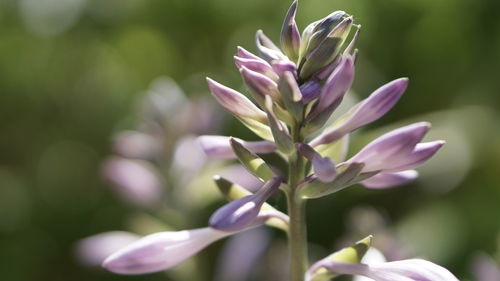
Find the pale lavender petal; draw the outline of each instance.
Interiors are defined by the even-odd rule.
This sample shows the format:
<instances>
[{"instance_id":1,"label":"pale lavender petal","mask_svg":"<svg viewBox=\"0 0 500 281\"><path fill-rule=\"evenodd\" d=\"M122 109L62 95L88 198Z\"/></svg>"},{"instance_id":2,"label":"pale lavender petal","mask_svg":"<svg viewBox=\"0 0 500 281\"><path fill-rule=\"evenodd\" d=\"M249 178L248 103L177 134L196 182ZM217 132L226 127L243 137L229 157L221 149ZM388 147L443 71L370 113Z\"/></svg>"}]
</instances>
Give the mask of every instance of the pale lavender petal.
<instances>
[{"instance_id":1,"label":"pale lavender petal","mask_svg":"<svg viewBox=\"0 0 500 281\"><path fill-rule=\"evenodd\" d=\"M103 263L103 267L112 272L122 274L142 274L160 271L168 269L184 261L215 241L224 237L233 234L231 233L218 231L209 227L197 229L174 232L161 232L149 235L123 248L109 256Z\"/></svg>"},{"instance_id":2,"label":"pale lavender petal","mask_svg":"<svg viewBox=\"0 0 500 281\"><path fill-rule=\"evenodd\" d=\"M426 122L420 122L405 126L397 129L385 134L371 142L349 160L347 162L352 163L356 162L365 164L363 172L382 170L411 153L417 144L423 137L430 127L430 124Z\"/></svg>"},{"instance_id":3,"label":"pale lavender petal","mask_svg":"<svg viewBox=\"0 0 500 281\"><path fill-rule=\"evenodd\" d=\"M319 102L316 107L312 115L316 115L328 107L336 101L342 98L351 86L354 79L354 59L350 56L345 56L341 61L337 68L332 73L327 80L325 85L320 93Z\"/></svg>"},{"instance_id":4,"label":"pale lavender petal","mask_svg":"<svg viewBox=\"0 0 500 281\"><path fill-rule=\"evenodd\" d=\"M267 115L254 104L246 97L240 93L221 84L220 84L209 78L207 78L207 81L212 94L217 101L227 110L233 114L238 117L244 117L251 118L263 123L267 123Z\"/></svg>"},{"instance_id":5,"label":"pale lavender petal","mask_svg":"<svg viewBox=\"0 0 500 281\"><path fill-rule=\"evenodd\" d=\"M199 143L206 154L210 157L220 158L227 159L234 159L237 157L232 148L229 141L230 137L223 136L209 135L199 136L198 139ZM276 146L274 143L267 141L244 141L240 139L234 138L240 142L248 149L252 152L257 154L266 153L271 153L276 151Z\"/></svg>"},{"instance_id":6,"label":"pale lavender petal","mask_svg":"<svg viewBox=\"0 0 500 281\"><path fill-rule=\"evenodd\" d=\"M371 94L370 96L356 105L347 113L345 115L346 120L340 125L332 129L323 133L314 139L311 143L311 145L316 146L320 144L325 144L333 142L339 139L343 136L361 127L379 119L387 113L397 102L407 87L408 83L408 78L400 78L384 85Z\"/></svg>"},{"instance_id":7,"label":"pale lavender petal","mask_svg":"<svg viewBox=\"0 0 500 281\"><path fill-rule=\"evenodd\" d=\"M483 253L479 253L474 257L473 261L472 268L475 278L475 280L480 281L496 281L500 280L500 267L494 259L490 257Z\"/></svg>"},{"instance_id":8,"label":"pale lavender petal","mask_svg":"<svg viewBox=\"0 0 500 281\"><path fill-rule=\"evenodd\" d=\"M287 60L281 60L277 61L273 61L271 64L272 64L272 68L276 74L277 73L280 76L284 74L284 73L288 71L294 74L294 77L297 78L297 69L296 65L292 62Z\"/></svg>"},{"instance_id":9,"label":"pale lavender petal","mask_svg":"<svg viewBox=\"0 0 500 281\"><path fill-rule=\"evenodd\" d=\"M319 262L311 267L313 270L323 267L333 273L338 274L359 275L368 277L376 281L459 281L453 274L443 267L428 261L420 259L410 259L371 265L330 261L327 260Z\"/></svg>"},{"instance_id":10,"label":"pale lavender petal","mask_svg":"<svg viewBox=\"0 0 500 281\"><path fill-rule=\"evenodd\" d=\"M243 58L236 56L234 56L234 61L239 70L242 66L243 67L249 68L248 69L267 76L271 79L275 81L278 79L278 76L274 71L270 64L263 60L251 59Z\"/></svg>"},{"instance_id":11,"label":"pale lavender petal","mask_svg":"<svg viewBox=\"0 0 500 281\"><path fill-rule=\"evenodd\" d=\"M161 140L151 135L136 131L123 131L118 134L114 139L113 144L114 151L122 156L131 158L150 159L159 154L162 150Z\"/></svg>"},{"instance_id":12,"label":"pale lavender petal","mask_svg":"<svg viewBox=\"0 0 500 281\"><path fill-rule=\"evenodd\" d=\"M445 141L440 140L436 141L422 143L418 143L415 148L410 154L403 158L398 161L396 161L389 167L384 170L391 171L398 171L412 169L417 167L421 165L432 157L445 143Z\"/></svg>"},{"instance_id":13,"label":"pale lavender petal","mask_svg":"<svg viewBox=\"0 0 500 281\"><path fill-rule=\"evenodd\" d=\"M323 182L330 182L334 180L337 175L336 166L330 158L324 158L317 152L307 144L301 144L303 143L297 145L300 153L306 158L311 161L314 171L318 179Z\"/></svg>"},{"instance_id":14,"label":"pale lavender petal","mask_svg":"<svg viewBox=\"0 0 500 281\"><path fill-rule=\"evenodd\" d=\"M261 207L269 197L277 191L283 180L283 177L276 177L271 179L258 191L254 194L232 201L220 208L215 212L212 215L210 219L209 224L212 228L223 231L230 232L240 231L246 228L255 221L255 219L259 214Z\"/></svg>"},{"instance_id":15,"label":"pale lavender petal","mask_svg":"<svg viewBox=\"0 0 500 281\"><path fill-rule=\"evenodd\" d=\"M107 257L113 253L139 239L141 237L135 234L123 231L110 231L91 236L83 239L78 242L76 246L76 254L78 259L84 264L88 266L99 266Z\"/></svg>"},{"instance_id":16,"label":"pale lavender petal","mask_svg":"<svg viewBox=\"0 0 500 281\"><path fill-rule=\"evenodd\" d=\"M309 80L300 86L300 90L302 94L302 102L306 104L315 99L319 97L321 90L321 84L318 82L314 80Z\"/></svg>"},{"instance_id":17,"label":"pale lavender petal","mask_svg":"<svg viewBox=\"0 0 500 281\"><path fill-rule=\"evenodd\" d=\"M286 57L274 43L264 34L262 30L258 30L256 34L256 45L258 50L261 57L268 62L272 62L274 60L279 60L286 59Z\"/></svg>"},{"instance_id":18,"label":"pale lavender petal","mask_svg":"<svg viewBox=\"0 0 500 281\"><path fill-rule=\"evenodd\" d=\"M280 40L281 46L287 56L291 59L296 59L298 55L299 50L301 41L300 35L295 19L298 1L294 1L288 11L283 24L281 31L281 35Z\"/></svg>"},{"instance_id":19,"label":"pale lavender petal","mask_svg":"<svg viewBox=\"0 0 500 281\"><path fill-rule=\"evenodd\" d=\"M243 66L240 68L240 72L244 80L250 91L259 104L264 104L265 96L270 95L275 101L279 98L278 88L277 87L277 83L272 80L264 75L251 70Z\"/></svg>"},{"instance_id":20,"label":"pale lavender petal","mask_svg":"<svg viewBox=\"0 0 500 281\"><path fill-rule=\"evenodd\" d=\"M252 174L246 168L241 165L233 165L225 167L220 171L220 175L231 182L235 183L241 186L251 192L254 193L259 190L262 186L262 181Z\"/></svg>"},{"instance_id":21,"label":"pale lavender petal","mask_svg":"<svg viewBox=\"0 0 500 281\"><path fill-rule=\"evenodd\" d=\"M147 162L140 160L135 160L117 157L112 157L105 161L103 165L103 171L104 177L112 183L117 193L129 202L145 207L157 204L161 202L162 193L161 188L162 184L154 167Z\"/></svg>"},{"instance_id":22,"label":"pale lavender petal","mask_svg":"<svg viewBox=\"0 0 500 281\"><path fill-rule=\"evenodd\" d=\"M406 184L411 182L415 180L418 176L418 172L414 170L409 170L405 171L392 173L380 173L359 183L367 188L372 189L380 189L389 188Z\"/></svg>"},{"instance_id":23,"label":"pale lavender petal","mask_svg":"<svg viewBox=\"0 0 500 281\"><path fill-rule=\"evenodd\" d=\"M264 62L266 61L256 55L252 53L240 46L238 46L237 49L237 56L242 58L255 60L259 60Z\"/></svg>"}]
</instances>

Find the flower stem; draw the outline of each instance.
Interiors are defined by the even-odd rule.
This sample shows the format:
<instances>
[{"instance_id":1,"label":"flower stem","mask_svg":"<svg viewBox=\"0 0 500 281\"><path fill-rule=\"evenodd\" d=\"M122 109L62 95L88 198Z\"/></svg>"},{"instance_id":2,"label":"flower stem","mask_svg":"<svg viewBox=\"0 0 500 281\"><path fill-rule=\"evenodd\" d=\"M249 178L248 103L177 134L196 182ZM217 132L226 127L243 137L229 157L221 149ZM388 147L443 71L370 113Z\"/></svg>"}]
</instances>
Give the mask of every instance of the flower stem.
<instances>
[{"instance_id":1,"label":"flower stem","mask_svg":"<svg viewBox=\"0 0 500 281\"><path fill-rule=\"evenodd\" d=\"M289 244L290 264L290 281L303 281L308 264L307 237L307 233L305 215L305 203L304 199L300 198L297 193L297 188L301 180L305 175L305 167L304 158L297 152L289 157L289 174L288 181L290 189L287 193L288 214L290 218L290 227L288 243ZM301 142L300 126L295 126L292 130L292 135L294 142Z\"/></svg>"}]
</instances>

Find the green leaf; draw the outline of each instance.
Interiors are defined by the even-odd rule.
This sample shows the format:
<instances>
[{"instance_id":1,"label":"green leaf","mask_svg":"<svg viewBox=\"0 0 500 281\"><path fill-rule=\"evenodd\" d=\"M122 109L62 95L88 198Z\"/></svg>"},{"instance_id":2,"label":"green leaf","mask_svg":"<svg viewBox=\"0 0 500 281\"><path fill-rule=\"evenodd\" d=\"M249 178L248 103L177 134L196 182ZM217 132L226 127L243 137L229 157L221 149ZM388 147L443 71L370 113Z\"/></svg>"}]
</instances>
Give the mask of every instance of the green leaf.
<instances>
[{"instance_id":1,"label":"green leaf","mask_svg":"<svg viewBox=\"0 0 500 281\"><path fill-rule=\"evenodd\" d=\"M324 260L343 262L350 263L359 263L370 247L372 239L371 235L359 241L353 246L344 248L330 255L323 259ZM311 280L309 281L324 281L329 280L337 275L321 267L314 272Z\"/></svg>"},{"instance_id":2,"label":"green leaf","mask_svg":"<svg viewBox=\"0 0 500 281\"><path fill-rule=\"evenodd\" d=\"M229 140L233 150L237 156L239 160L246 168L249 171L257 177L264 181L266 181L276 176L275 174L265 162L264 160L254 153L250 151L246 148L239 142L232 138Z\"/></svg>"},{"instance_id":3,"label":"green leaf","mask_svg":"<svg viewBox=\"0 0 500 281\"><path fill-rule=\"evenodd\" d=\"M214 176L214 180L216 184L220 191L223 195L228 201L233 201L238 199L253 194L243 187L228 180L220 176ZM276 218L271 218L266 221L266 225L280 229L287 232L289 228L287 223L280 219ZM262 207L261 206L261 211L266 211L281 212L276 209L267 203L264 203Z\"/></svg>"},{"instance_id":4,"label":"green leaf","mask_svg":"<svg viewBox=\"0 0 500 281\"><path fill-rule=\"evenodd\" d=\"M352 163L350 164L338 165L337 170L338 174L334 181L328 183L324 183L316 179L301 188L299 192L301 197L306 199L319 198L336 192L341 190L346 187L355 183L354 179L356 179L365 165L362 163Z\"/></svg>"}]
</instances>

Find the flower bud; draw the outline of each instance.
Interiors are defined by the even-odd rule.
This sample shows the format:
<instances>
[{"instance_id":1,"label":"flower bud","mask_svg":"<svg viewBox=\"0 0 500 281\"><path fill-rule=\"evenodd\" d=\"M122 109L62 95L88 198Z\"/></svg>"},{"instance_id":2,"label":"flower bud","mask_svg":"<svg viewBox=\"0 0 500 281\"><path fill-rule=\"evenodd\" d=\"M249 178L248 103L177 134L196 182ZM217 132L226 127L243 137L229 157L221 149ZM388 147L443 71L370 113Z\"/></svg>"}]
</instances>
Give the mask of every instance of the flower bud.
<instances>
[{"instance_id":1,"label":"flower bud","mask_svg":"<svg viewBox=\"0 0 500 281\"><path fill-rule=\"evenodd\" d=\"M349 33L352 26L352 16L344 19L336 26L331 31L315 48L306 52L299 68L299 75L302 79L306 79L316 72L332 62L337 57L344 42ZM316 44L317 37L315 37L316 32L311 38L309 45Z\"/></svg>"},{"instance_id":2,"label":"flower bud","mask_svg":"<svg viewBox=\"0 0 500 281\"><path fill-rule=\"evenodd\" d=\"M259 73L266 76L270 78L271 80L276 81L278 80L278 76L274 71L270 64L265 61L261 59L254 59L244 58L236 56L234 56L234 61L239 70L243 67L245 67L252 71Z\"/></svg>"},{"instance_id":3,"label":"flower bud","mask_svg":"<svg viewBox=\"0 0 500 281\"><path fill-rule=\"evenodd\" d=\"M286 57L276 45L264 34L262 30L258 30L256 34L256 45L260 55L263 59L270 63L274 60L284 60L288 59Z\"/></svg>"},{"instance_id":4,"label":"flower bud","mask_svg":"<svg viewBox=\"0 0 500 281\"><path fill-rule=\"evenodd\" d=\"M277 88L277 84L269 78L262 74L250 70L244 66L240 68L240 72L242 76L245 83L255 99L261 106L265 104L265 96L270 95L272 99L277 101L281 99Z\"/></svg>"},{"instance_id":5,"label":"flower bud","mask_svg":"<svg viewBox=\"0 0 500 281\"><path fill-rule=\"evenodd\" d=\"M318 179L323 182L330 182L334 180L337 174L335 165L330 158L324 158L311 147L306 144L301 143L297 145L300 153L311 162L315 173Z\"/></svg>"},{"instance_id":6,"label":"flower bud","mask_svg":"<svg viewBox=\"0 0 500 281\"><path fill-rule=\"evenodd\" d=\"M295 0L290 7L285 18L281 31L281 37L280 39L281 47L290 60L294 61L298 58L298 54L300 46L300 34L296 23L295 18L298 2L299 1Z\"/></svg>"},{"instance_id":7,"label":"flower bud","mask_svg":"<svg viewBox=\"0 0 500 281\"><path fill-rule=\"evenodd\" d=\"M276 192L283 181L283 177L275 177L266 182L255 194L247 196L231 202L218 209L211 217L209 223L212 228L223 231L232 232L243 230L251 224L260 212L262 206L268 198Z\"/></svg>"}]
</instances>

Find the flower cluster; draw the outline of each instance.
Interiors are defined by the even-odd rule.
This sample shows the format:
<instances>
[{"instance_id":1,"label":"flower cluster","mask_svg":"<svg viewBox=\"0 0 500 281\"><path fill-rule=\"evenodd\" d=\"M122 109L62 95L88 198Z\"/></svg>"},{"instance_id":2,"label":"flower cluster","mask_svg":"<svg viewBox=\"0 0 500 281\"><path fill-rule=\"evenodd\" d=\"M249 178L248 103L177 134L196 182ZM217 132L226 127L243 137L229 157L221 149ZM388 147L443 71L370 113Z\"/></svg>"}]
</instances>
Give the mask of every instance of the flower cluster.
<instances>
[{"instance_id":1,"label":"flower cluster","mask_svg":"<svg viewBox=\"0 0 500 281\"><path fill-rule=\"evenodd\" d=\"M217 102L263 140L259 141L246 141L232 137L214 136L201 136L198 141L208 156L229 159L238 159L245 168L261 180L263 185L257 192L252 193L220 176L214 178L220 190L230 202L216 211L210 218L208 227L186 231L157 233L143 238L109 256L103 264L109 271L125 274L140 274L168 269L183 261L216 240L264 224L284 230L289 234L291 281L316 281L327 280L341 274L361 275L377 280L413 280L446 281L457 280L449 271L433 263L418 259L405 260L373 265L361 264L361 259L370 246L371 236L354 245L341 250L314 264L308 269L304 208L305 201L326 196L345 188L359 183L368 188L386 188L408 183L417 177L416 168L434 155L445 142L441 141L421 142L431 124L424 122L414 123L389 132L375 139L350 158L346 157L350 133L381 118L394 106L407 88L408 79L400 78L383 85L336 120L330 118L350 88L354 79L357 51L354 47L360 32L360 26L353 23L353 17L342 11L337 11L311 24L300 34L295 19L297 4L295 0L286 15L282 28L279 49L261 30L256 33L258 56L239 46L234 61L253 100L207 77L208 85ZM281 189L287 197L288 209L287 215L267 204L266 200ZM278 171L257 154L276 153L288 163L288 171Z\"/></svg>"}]
</instances>

